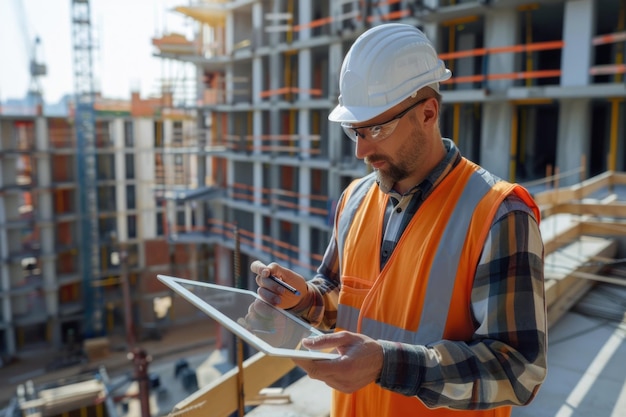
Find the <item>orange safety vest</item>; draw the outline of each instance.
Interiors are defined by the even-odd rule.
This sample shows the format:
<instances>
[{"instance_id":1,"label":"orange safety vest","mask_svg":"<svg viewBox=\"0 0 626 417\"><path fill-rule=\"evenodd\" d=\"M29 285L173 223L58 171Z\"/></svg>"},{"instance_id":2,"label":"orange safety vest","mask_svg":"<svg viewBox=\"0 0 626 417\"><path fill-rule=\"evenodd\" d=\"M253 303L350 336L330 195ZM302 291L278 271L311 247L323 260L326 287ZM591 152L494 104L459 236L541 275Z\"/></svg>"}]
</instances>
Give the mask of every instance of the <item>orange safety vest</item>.
<instances>
[{"instance_id":1,"label":"orange safety vest","mask_svg":"<svg viewBox=\"0 0 626 417\"><path fill-rule=\"evenodd\" d=\"M380 250L385 212L389 196L381 191L371 176L355 181L350 185L338 211L336 235L338 239L341 273L337 328L361 333L377 339L424 345L443 339L469 341L475 329L472 319L470 300L475 271L488 233L499 205L507 195L514 193L534 210L535 218L539 220L539 211L531 197L523 187L502 181L492 185L483 177L487 173L463 157L460 162L433 191L411 220L384 268L380 270ZM334 391L331 417L398 416L480 416L501 417L510 415L510 406L481 411L459 411L446 408L429 409L420 399L397 394L372 383L351 395Z\"/></svg>"}]
</instances>

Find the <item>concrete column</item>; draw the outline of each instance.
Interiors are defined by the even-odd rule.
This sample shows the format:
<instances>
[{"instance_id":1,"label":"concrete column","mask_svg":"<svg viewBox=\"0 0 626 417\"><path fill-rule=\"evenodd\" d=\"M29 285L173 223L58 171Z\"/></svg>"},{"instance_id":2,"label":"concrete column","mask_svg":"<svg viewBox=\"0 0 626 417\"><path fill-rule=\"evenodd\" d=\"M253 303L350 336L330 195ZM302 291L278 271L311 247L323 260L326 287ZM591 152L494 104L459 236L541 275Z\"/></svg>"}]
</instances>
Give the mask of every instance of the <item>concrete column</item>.
<instances>
[{"instance_id":1,"label":"concrete column","mask_svg":"<svg viewBox=\"0 0 626 417\"><path fill-rule=\"evenodd\" d=\"M336 17L340 16L342 13L342 7L343 3L338 1L334 1L329 3L329 9L330 15L334 18L330 25L332 35L340 32L342 28L343 22Z\"/></svg>"},{"instance_id":2,"label":"concrete column","mask_svg":"<svg viewBox=\"0 0 626 417\"><path fill-rule=\"evenodd\" d=\"M564 11L564 21L563 36L564 46L562 52L561 73L561 86L575 86L588 85L590 81L589 69L593 63L594 55L594 48L591 42L595 33L596 15L596 0L569 0L565 2Z\"/></svg>"},{"instance_id":3,"label":"concrete column","mask_svg":"<svg viewBox=\"0 0 626 417\"><path fill-rule=\"evenodd\" d=\"M589 155L591 135L590 132L591 121L590 108L590 99L582 99L560 100L559 117L556 164L561 174L576 170L580 168L581 158L583 154ZM579 182L580 178L578 174L562 177L559 182L559 186L567 186Z\"/></svg>"},{"instance_id":4,"label":"concrete column","mask_svg":"<svg viewBox=\"0 0 626 417\"><path fill-rule=\"evenodd\" d=\"M137 151L135 155L135 177L138 184L145 184L154 183L155 179L155 166L154 129L152 119L138 119L133 119L133 132ZM136 207L138 212L142 213L138 226L140 235L142 239L152 239L156 237L156 204L154 196L150 187L138 187L136 190ZM163 216L168 216L166 211Z\"/></svg>"},{"instance_id":5,"label":"concrete column","mask_svg":"<svg viewBox=\"0 0 626 417\"><path fill-rule=\"evenodd\" d=\"M124 119L117 119L112 122L111 131L114 142L115 182L116 206L116 219L117 239L121 242L128 240L127 221L126 222L128 207L126 195L126 165L125 152L124 129Z\"/></svg>"},{"instance_id":6,"label":"concrete column","mask_svg":"<svg viewBox=\"0 0 626 417\"><path fill-rule=\"evenodd\" d=\"M252 89L253 104L258 105L262 102L261 95L263 84L263 62L261 57L255 57L252 61L251 89ZM253 139L252 143L253 149L252 154L257 155L261 154L261 150L262 143L261 136L263 132L263 115L261 110L255 109L257 110L253 110ZM263 177L259 176L255 176L255 180Z\"/></svg>"},{"instance_id":7,"label":"concrete column","mask_svg":"<svg viewBox=\"0 0 626 417\"><path fill-rule=\"evenodd\" d=\"M340 70L343 59L342 45L338 42L330 45L328 50L329 58L329 75L328 79L329 85L329 99L333 106L338 102L339 90L339 84ZM325 137L329 139L328 152L328 156L331 163L338 163L342 159L341 150L341 142L344 134L338 124L333 122L328 122L328 131ZM336 189L331 187L330 190ZM324 136L322 131L322 138Z\"/></svg>"},{"instance_id":8,"label":"concrete column","mask_svg":"<svg viewBox=\"0 0 626 417\"><path fill-rule=\"evenodd\" d=\"M252 48L254 52L257 48L264 43L265 34L264 31L264 21L263 6L262 2L257 1L253 3L252 8L252 40Z\"/></svg>"},{"instance_id":9,"label":"concrete column","mask_svg":"<svg viewBox=\"0 0 626 417\"><path fill-rule=\"evenodd\" d=\"M299 93L298 100L301 101L307 101L311 99L310 91L312 84L312 66L311 49L301 49L298 54L298 83L303 92Z\"/></svg>"},{"instance_id":10,"label":"concrete column","mask_svg":"<svg viewBox=\"0 0 626 417\"><path fill-rule=\"evenodd\" d=\"M310 198L311 192L311 168L307 166L300 166L298 170L298 187L299 199L298 204L300 207L299 211L303 219L311 216L311 215L306 208L310 206L311 202ZM310 248L310 225L309 225L302 222L298 224L298 246L301 248ZM310 255L308 250L298 251L298 261L302 264L308 265Z\"/></svg>"},{"instance_id":11,"label":"concrete column","mask_svg":"<svg viewBox=\"0 0 626 417\"><path fill-rule=\"evenodd\" d=\"M593 62L593 56L594 50L591 42L595 33L596 13L596 0L569 0L565 2L564 13L563 46L561 70L561 86L584 86L590 83L589 69ZM589 154L591 137L590 133L591 119L591 108L589 99L575 99L560 101L556 165L561 173L580 168L581 155ZM560 180L560 185L570 185L579 181L579 175L565 177Z\"/></svg>"},{"instance_id":12,"label":"concrete column","mask_svg":"<svg viewBox=\"0 0 626 417\"><path fill-rule=\"evenodd\" d=\"M479 163L494 174L505 179L509 179L509 158L502 155L510 155L511 143L511 124L514 106L505 102L495 101L484 103L482 116L481 139L481 157ZM518 18L516 10L501 9L494 9L485 15L485 47L509 46L517 44L519 36L518 23ZM515 71L517 67L515 54L496 54L488 56L487 69L488 74L510 73ZM487 87L492 92L504 91L512 85L512 80L497 80L488 82Z\"/></svg>"},{"instance_id":13,"label":"concrete column","mask_svg":"<svg viewBox=\"0 0 626 417\"><path fill-rule=\"evenodd\" d=\"M190 123L185 125L186 128L192 130L195 137L195 143L191 143L201 149L205 149L207 146L207 141L208 135L205 126L205 120L203 111L199 109L195 111L197 119L194 124ZM196 156L195 161L197 168L195 179L199 187L203 187L208 185L209 179L207 173L208 158L204 155L200 154Z\"/></svg>"},{"instance_id":14,"label":"concrete column","mask_svg":"<svg viewBox=\"0 0 626 417\"><path fill-rule=\"evenodd\" d=\"M298 121L298 129L297 133L299 137L300 147L301 148L300 155L301 159L311 159L311 152L310 154L311 147L311 138L310 140L311 131L309 126L310 124L310 111L307 109L302 109L297 113Z\"/></svg>"},{"instance_id":15,"label":"concrete column","mask_svg":"<svg viewBox=\"0 0 626 417\"><path fill-rule=\"evenodd\" d=\"M311 0L299 0L298 13L298 22L302 23L305 22L310 22L314 19L311 12L312 10ZM299 40L306 40L311 38L311 28L307 27L300 31L298 36Z\"/></svg>"},{"instance_id":16,"label":"concrete column","mask_svg":"<svg viewBox=\"0 0 626 417\"><path fill-rule=\"evenodd\" d=\"M486 48L515 45L519 43L519 17L516 9L492 9L485 17L484 45ZM487 70L488 74L498 74L515 72L519 66L518 64L520 59L519 54L509 53L502 53L500 54L491 54L484 56L487 61ZM513 85L513 80L491 80L486 85L490 91L501 91L505 90Z\"/></svg>"},{"instance_id":17,"label":"concrete column","mask_svg":"<svg viewBox=\"0 0 626 417\"><path fill-rule=\"evenodd\" d=\"M42 255L39 260L43 286L44 295L51 333L51 344L55 347L62 346L62 340L58 316L59 312L55 262L56 261L54 232L51 220L53 216L53 202L50 188L52 181L49 147L48 128L46 118L38 117L35 122L35 136L36 146L39 156L36 161L37 167L37 182L42 191L38 194L36 210L39 218L44 222L39 224L40 234L40 240Z\"/></svg>"},{"instance_id":18,"label":"concrete column","mask_svg":"<svg viewBox=\"0 0 626 417\"><path fill-rule=\"evenodd\" d=\"M269 61L269 89L273 90L283 86L284 58L281 52L275 47L281 43L282 33L270 33L269 37L270 41L270 45L274 47L268 57ZM280 134L282 125L280 115L280 111L277 105L283 97L274 95L269 98L272 106L269 112L269 129L265 130L272 134ZM280 188L280 164L272 163L267 173L269 181L265 184L271 189L276 189ZM280 224L279 220L272 218L270 230L270 236L275 239L279 239L281 234ZM280 0L273 3L272 13L282 13ZM271 209L273 211L277 210L276 206L272 204Z\"/></svg>"},{"instance_id":19,"label":"concrete column","mask_svg":"<svg viewBox=\"0 0 626 417\"><path fill-rule=\"evenodd\" d=\"M262 207L263 168L263 162L253 162L253 177L252 181L254 197L254 206ZM254 242L256 248L261 248L263 245L263 216L261 211L254 211Z\"/></svg>"},{"instance_id":20,"label":"concrete column","mask_svg":"<svg viewBox=\"0 0 626 417\"><path fill-rule=\"evenodd\" d=\"M441 42L437 35L438 35L439 31L439 27L437 23L425 23L422 30L427 37L431 42L435 48L437 52L441 52L443 45L441 45Z\"/></svg>"},{"instance_id":21,"label":"concrete column","mask_svg":"<svg viewBox=\"0 0 626 417\"><path fill-rule=\"evenodd\" d=\"M300 166L298 169L298 192L300 196L299 199L298 204L300 207L300 213L306 217L311 216L306 208L310 206L311 184L311 168L307 166ZM306 246L300 246L303 247L308 247Z\"/></svg>"},{"instance_id":22,"label":"concrete column","mask_svg":"<svg viewBox=\"0 0 626 417\"><path fill-rule=\"evenodd\" d=\"M224 43L225 45L224 50L226 55L232 54L234 47L234 36L235 22L234 17L232 12L227 14L225 24L225 35Z\"/></svg>"},{"instance_id":23,"label":"concrete column","mask_svg":"<svg viewBox=\"0 0 626 417\"><path fill-rule=\"evenodd\" d=\"M192 215L193 211L192 209L191 202L188 202L183 205L184 215L184 229L187 233L192 231Z\"/></svg>"},{"instance_id":24,"label":"concrete column","mask_svg":"<svg viewBox=\"0 0 626 417\"><path fill-rule=\"evenodd\" d=\"M230 158L227 162L226 169L226 179L225 183L228 188L232 188L232 187L235 182L235 162L231 159Z\"/></svg>"},{"instance_id":25,"label":"concrete column","mask_svg":"<svg viewBox=\"0 0 626 417\"><path fill-rule=\"evenodd\" d=\"M208 206L202 201L198 201L193 209L194 211L196 221L196 225L201 231L206 232L207 226L207 219L210 214L210 210L207 210Z\"/></svg>"},{"instance_id":26,"label":"concrete column","mask_svg":"<svg viewBox=\"0 0 626 417\"><path fill-rule=\"evenodd\" d=\"M472 59L465 58L456 61L453 70L453 76L456 77L470 76L475 75L475 60L478 58L470 58ZM468 51L480 47L477 43L477 34L471 32L469 33L462 33L458 34L458 45L457 50ZM474 89L473 83L461 83L456 86L456 90L470 90Z\"/></svg>"},{"instance_id":27,"label":"concrete column","mask_svg":"<svg viewBox=\"0 0 626 417\"><path fill-rule=\"evenodd\" d=\"M481 157L479 163L486 169L492 173L504 179L509 179L509 159L504 155L510 155L511 143L511 135L512 117L514 106L507 102L491 102L483 104L481 139Z\"/></svg>"}]
</instances>

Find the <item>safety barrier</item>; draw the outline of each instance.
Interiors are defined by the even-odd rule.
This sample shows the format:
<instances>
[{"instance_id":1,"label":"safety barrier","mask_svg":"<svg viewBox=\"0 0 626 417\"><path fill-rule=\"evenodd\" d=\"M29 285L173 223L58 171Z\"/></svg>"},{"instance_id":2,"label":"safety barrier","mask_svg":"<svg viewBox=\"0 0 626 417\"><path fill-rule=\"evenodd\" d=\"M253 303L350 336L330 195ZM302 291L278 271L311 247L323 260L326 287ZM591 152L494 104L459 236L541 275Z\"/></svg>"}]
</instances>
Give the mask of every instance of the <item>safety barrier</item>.
<instances>
[{"instance_id":1,"label":"safety barrier","mask_svg":"<svg viewBox=\"0 0 626 417\"><path fill-rule=\"evenodd\" d=\"M458 51L438 54L442 60L452 60L477 57L483 57L485 61L482 66L485 70L480 74L453 77L444 83L451 84L474 83L476 82L481 83L492 80L507 80L526 79L549 78L558 78L561 74L561 70L557 69L537 70L490 74L486 72L487 65L487 61L491 55L507 53L535 52L551 50L562 49L564 42L559 40L557 41L550 41L486 48L477 48L470 50Z\"/></svg>"},{"instance_id":2,"label":"safety barrier","mask_svg":"<svg viewBox=\"0 0 626 417\"><path fill-rule=\"evenodd\" d=\"M195 226L191 227L179 226L170 226L170 233L176 234L193 233L202 233L213 239L234 241L236 228L240 236L240 241L242 246L266 254L268 259L272 259L277 260L288 267L292 267L296 266L312 272L315 272L324 255L313 253L304 253L305 257L310 262L301 262L300 256L303 252L301 247L277 239L267 235L262 235L260 243L257 243L256 235L252 232L244 229L231 222L227 222L215 219L207 219L207 226Z\"/></svg>"},{"instance_id":3,"label":"safety barrier","mask_svg":"<svg viewBox=\"0 0 626 417\"><path fill-rule=\"evenodd\" d=\"M276 152L281 153L319 155L322 153L320 135L304 135L286 134L264 135L233 135L225 134L223 137L226 148L235 152L250 152L271 153ZM309 147L303 147L302 144L304 140L309 141Z\"/></svg>"}]
</instances>

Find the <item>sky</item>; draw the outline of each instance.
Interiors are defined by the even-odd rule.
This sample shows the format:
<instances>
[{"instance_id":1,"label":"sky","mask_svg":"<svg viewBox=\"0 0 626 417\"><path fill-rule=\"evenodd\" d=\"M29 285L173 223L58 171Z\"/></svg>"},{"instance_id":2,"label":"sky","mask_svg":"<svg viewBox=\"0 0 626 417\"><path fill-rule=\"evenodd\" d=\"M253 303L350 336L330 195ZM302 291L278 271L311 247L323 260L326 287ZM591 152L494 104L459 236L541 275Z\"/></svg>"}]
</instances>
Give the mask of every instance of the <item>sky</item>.
<instances>
[{"instance_id":1,"label":"sky","mask_svg":"<svg viewBox=\"0 0 626 417\"><path fill-rule=\"evenodd\" d=\"M189 0L90 0L92 34L95 46L93 53L95 89L101 91L104 97L111 98L129 99L132 90L139 90L143 98L159 94L159 80L180 72L181 64L171 60L165 60L152 56L157 50L151 43L151 39L172 32L184 34L190 39L194 30L193 21L174 11L173 7L187 4ZM40 84L44 99L47 103L57 103L65 94L74 94L73 71L71 8L72 0L0 0L0 102L12 98L23 98L31 85L29 63L34 51L38 60L47 66L47 75L40 77ZM35 37L41 40L35 49Z\"/></svg>"}]
</instances>

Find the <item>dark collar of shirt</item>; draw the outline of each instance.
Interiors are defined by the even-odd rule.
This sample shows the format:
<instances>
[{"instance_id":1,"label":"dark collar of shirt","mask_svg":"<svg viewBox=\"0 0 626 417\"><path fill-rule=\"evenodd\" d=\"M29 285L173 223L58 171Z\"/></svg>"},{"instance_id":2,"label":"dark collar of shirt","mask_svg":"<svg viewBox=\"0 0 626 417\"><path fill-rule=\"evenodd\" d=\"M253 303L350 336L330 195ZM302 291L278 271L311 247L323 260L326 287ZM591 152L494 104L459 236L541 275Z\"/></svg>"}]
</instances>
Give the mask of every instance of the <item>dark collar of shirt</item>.
<instances>
[{"instance_id":1,"label":"dark collar of shirt","mask_svg":"<svg viewBox=\"0 0 626 417\"><path fill-rule=\"evenodd\" d=\"M406 227L421 205L434 189L459 162L461 159L461 153L451 140L447 139L442 139L447 152L445 157L421 183L416 185L404 194L401 194L392 189L387 191L390 196L389 203L386 208L385 215L380 252L380 264L382 269L391 255L395 247ZM383 188L379 184L381 191L386 192Z\"/></svg>"}]
</instances>

